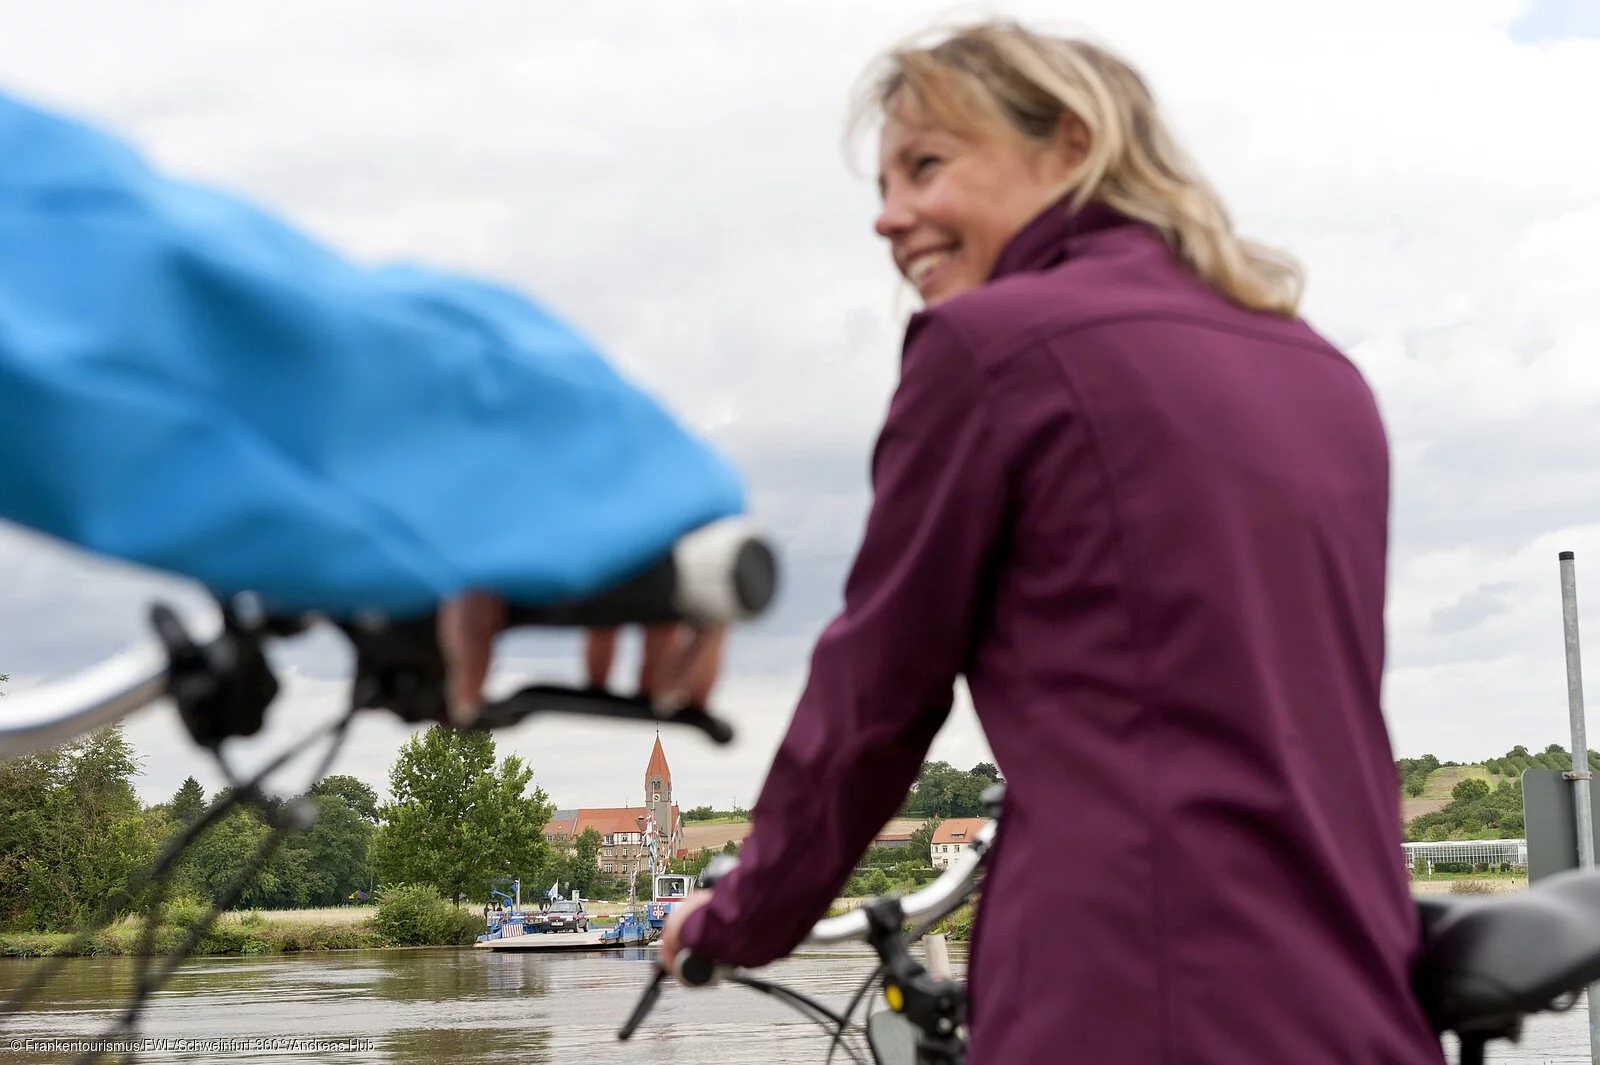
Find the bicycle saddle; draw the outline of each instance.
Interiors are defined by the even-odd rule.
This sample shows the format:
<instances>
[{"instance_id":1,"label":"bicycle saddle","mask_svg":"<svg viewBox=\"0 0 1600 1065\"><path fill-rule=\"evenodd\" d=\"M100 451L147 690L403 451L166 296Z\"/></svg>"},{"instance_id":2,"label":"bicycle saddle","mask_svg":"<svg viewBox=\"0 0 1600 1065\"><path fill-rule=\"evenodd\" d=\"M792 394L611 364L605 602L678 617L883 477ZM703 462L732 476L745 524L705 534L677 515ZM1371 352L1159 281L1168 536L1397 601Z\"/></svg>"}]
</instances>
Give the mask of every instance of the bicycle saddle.
<instances>
[{"instance_id":1,"label":"bicycle saddle","mask_svg":"<svg viewBox=\"0 0 1600 1065\"><path fill-rule=\"evenodd\" d=\"M1522 1016L1551 1008L1561 996L1600 979L1600 872L1571 871L1555 875L1524 893L1490 900L1448 899L1418 899L1423 929L1422 949L1413 967L1413 987L1436 1031L1487 1032L1514 1026Z\"/></svg>"}]
</instances>

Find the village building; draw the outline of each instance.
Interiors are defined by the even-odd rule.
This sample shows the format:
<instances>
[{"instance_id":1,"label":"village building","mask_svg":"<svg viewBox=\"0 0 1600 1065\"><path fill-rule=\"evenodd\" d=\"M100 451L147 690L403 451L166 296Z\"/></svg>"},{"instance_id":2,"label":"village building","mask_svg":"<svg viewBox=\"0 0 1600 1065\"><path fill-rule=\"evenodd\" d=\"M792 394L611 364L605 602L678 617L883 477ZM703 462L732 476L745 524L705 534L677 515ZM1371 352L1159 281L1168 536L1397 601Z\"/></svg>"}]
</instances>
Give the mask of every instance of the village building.
<instances>
[{"instance_id":1,"label":"village building","mask_svg":"<svg viewBox=\"0 0 1600 1065\"><path fill-rule=\"evenodd\" d=\"M970 843L988 822L985 818L952 818L940 822L931 836L930 851L931 864L936 868L945 869Z\"/></svg>"},{"instance_id":2,"label":"village building","mask_svg":"<svg viewBox=\"0 0 1600 1065\"><path fill-rule=\"evenodd\" d=\"M669 859L685 856L682 819L678 806L673 799L671 773L658 735L645 770L641 807L557 809L544 829L545 838L554 846L565 849L573 846L578 836L591 826L599 833L602 841L598 861L600 872L610 875L629 874L650 868L650 856L646 833L648 827L654 826L657 860L664 864Z\"/></svg>"}]
</instances>

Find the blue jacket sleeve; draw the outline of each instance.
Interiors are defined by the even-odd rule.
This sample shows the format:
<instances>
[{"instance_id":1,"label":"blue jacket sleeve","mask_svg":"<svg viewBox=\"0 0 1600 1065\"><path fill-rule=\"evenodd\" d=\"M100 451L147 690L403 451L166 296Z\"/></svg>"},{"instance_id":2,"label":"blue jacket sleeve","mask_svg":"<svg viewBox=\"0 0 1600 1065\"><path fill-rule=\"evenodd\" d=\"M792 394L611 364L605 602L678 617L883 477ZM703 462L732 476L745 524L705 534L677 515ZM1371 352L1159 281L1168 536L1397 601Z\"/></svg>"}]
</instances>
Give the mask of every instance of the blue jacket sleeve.
<instances>
[{"instance_id":1,"label":"blue jacket sleeve","mask_svg":"<svg viewBox=\"0 0 1600 1065\"><path fill-rule=\"evenodd\" d=\"M609 365L590 344L534 302L486 283L418 268L357 266L238 199L158 175L125 145L85 125L0 96L0 415L0 516L96 551L192 577L222 595L249 588L282 609L417 611L464 587L495 589L531 605L594 591L650 562L687 530L743 510L743 488L730 466Z\"/></svg>"}]
</instances>

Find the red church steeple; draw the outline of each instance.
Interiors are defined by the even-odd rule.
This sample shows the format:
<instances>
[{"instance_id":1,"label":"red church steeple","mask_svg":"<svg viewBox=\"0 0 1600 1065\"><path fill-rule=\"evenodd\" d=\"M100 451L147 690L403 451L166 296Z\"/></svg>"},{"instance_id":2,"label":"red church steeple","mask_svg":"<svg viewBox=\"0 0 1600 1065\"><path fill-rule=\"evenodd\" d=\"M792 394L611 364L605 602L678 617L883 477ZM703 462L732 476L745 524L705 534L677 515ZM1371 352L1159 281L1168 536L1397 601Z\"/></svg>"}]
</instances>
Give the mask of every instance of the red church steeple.
<instances>
[{"instance_id":1,"label":"red church steeple","mask_svg":"<svg viewBox=\"0 0 1600 1065\"><path fill-rule=\"evenodd\" d=\"M645 773L645 805L659 802L671 805L671 774L658 733Z\"/></svg>"}]
</instances>

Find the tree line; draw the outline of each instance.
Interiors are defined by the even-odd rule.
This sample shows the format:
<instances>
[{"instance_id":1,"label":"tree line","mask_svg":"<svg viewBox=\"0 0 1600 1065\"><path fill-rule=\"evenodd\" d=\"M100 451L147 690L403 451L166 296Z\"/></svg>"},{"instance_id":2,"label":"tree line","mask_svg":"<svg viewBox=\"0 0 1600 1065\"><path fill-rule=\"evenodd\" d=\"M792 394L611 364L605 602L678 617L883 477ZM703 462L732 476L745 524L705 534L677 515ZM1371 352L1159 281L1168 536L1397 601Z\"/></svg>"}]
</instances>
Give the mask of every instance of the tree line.
<instances>
[{"instance_id":1,"label":"tree line","mask_svg":"<svg viewBox=\"0 0 1600 1065\"><path fill-rule=\"evenodd\" d=\"M985 789L1004 781L994 763L980 762L964 772L943 761L924 762L898 816L909 818L958 818L983 816L981 797Z\"/></svg>"},{"instance_id":2,"label":"tree line","mask_svg":"<svg viewBox=\"0 0 1600 1065\"><path fill-rule=\"evenodd\" d=\"M1442 762L1431 753L1418 758L1402 758L1395 762L1397 774L1400 778L1403 794L1412 797L1421 797L1429 777L1437 769L1465 765L1483 765L1493 777L1520 777L1521 773L1529 769L1567 771L1572 768L1572 758L1569 752L1559 744L1551 744L1537 754L1530 753L1526 747L1518 745L1502 756L1475 763ZM1590 771L1600 771L1600 751L1589 749L1587 755Z\"/></svg>"},{"instance_id":3,"label":"tree line","mask_svg":"<svg viewBox=\"0 0 1600 1065\"><path fill-rule=\"evenodd\" d=\"M132 884L170 839L199 820L210 803L225 800L226 791L209 799L192 776L167 801L144 807L132 787L139 763L120 726L113 726L62 746L0 762L0 931L47 931L75 927ZM313 826L289 835L263 867L246 881L239 905L251 908L293 908L339 904L354 893L370 894L373 883L367 849L376 827L375 794L354 777L334 776L320 782L301 797L269 800L269 810L290 801L306 801L317 813ZM195 839L172 871L168 895L203 900L215 899L241 874L271 830L260 809L238 805Z\"/></svg>"},{"instance_id":4,"label":"tree line","mask_svg":"<svg viewBox=\"0 0 1600 1065\"><path fill-rule=\"evenodd\" d=\"M371 787L351 775L330 775L300 795L235 806L192 841L172 873L167 894L174 901L215 902L236 879L245 878L235 906L247 909L293 909L365 902L386 890L419 884L453 901L482 900L520 880L524 902L539 898L553 883L564 896L576 891L586 898L623 897L629 889L628 877L604 875L598 868L603 836L589 827L566 849L555 848L543 835L555 805L533 781L533 769L515 754L497 758L491 735L433 727L414 735L403 745L389 772L389 800L381 803ZM70 931L134 884L168 843L228 797L226 789L210 797L195 777L188 778L167 801L142 806L133 786L140 762L119 724L41 753L0 761L0 932ZM261 868L247 877L248 868L287 803L304 803L316 814L310 827L289 833ZM672 861L674 871L698 873L713 852ZM648 898L647 872L636 886Z\"/></svg>"}]
</instances>

